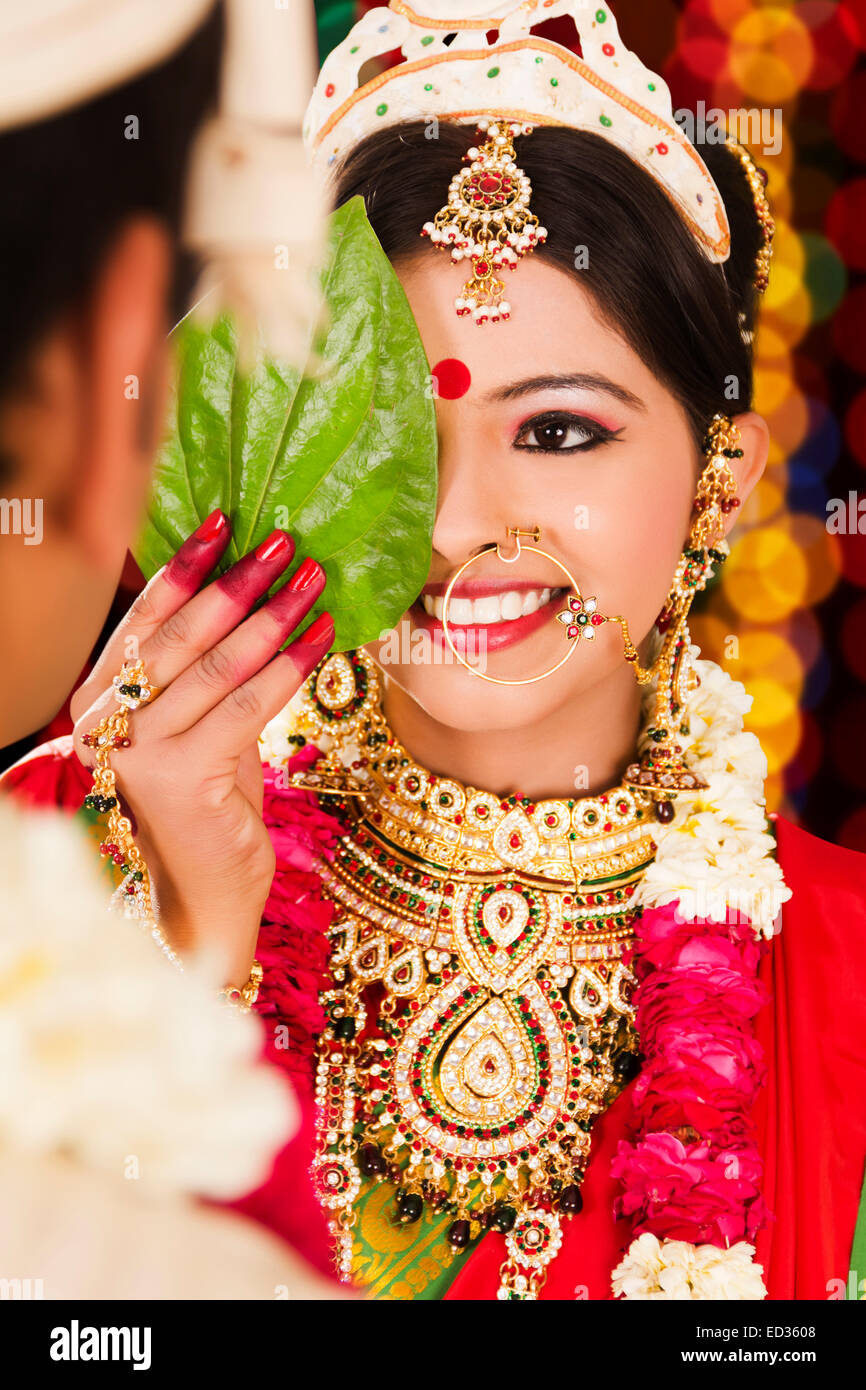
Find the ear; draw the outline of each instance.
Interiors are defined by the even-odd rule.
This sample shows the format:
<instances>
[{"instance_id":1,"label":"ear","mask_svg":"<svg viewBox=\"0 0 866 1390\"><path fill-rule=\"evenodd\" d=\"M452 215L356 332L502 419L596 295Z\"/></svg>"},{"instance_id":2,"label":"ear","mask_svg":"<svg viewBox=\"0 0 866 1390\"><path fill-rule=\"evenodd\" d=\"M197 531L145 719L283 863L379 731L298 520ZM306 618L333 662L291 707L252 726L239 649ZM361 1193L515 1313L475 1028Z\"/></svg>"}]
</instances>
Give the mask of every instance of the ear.
<instances>
[{"instance_id":1,"label":"ear","mask_svg":"<svg viewBox=\"0 0 866 1390\"><path fill-rule=\"evenodd\" d=\"M66 523L70 538L85 549L95 567L117 567L140 525L151 477L153 457L164 427L170 353L166 344L169 286L174 253L168 231L155 218L140 216L128 221L115 238L81 314L80 422L74 483L67 494Z\"/></svg>"},{"instance_id":2,"label":"ear","mask_svg":"<svg viewBox=\"0 0 866 1390\"><path fill-rule=\"evenodd\" d=\"M754 411L735 416L734 421L741 435L742 458L730 460L730 466L737 483L737 496L743 505L764 473L768 458L770 438L768 425L763 417ZM740 508L728 514L725 524L726 536L735 524Z\"/></svg>"}]
</instances>

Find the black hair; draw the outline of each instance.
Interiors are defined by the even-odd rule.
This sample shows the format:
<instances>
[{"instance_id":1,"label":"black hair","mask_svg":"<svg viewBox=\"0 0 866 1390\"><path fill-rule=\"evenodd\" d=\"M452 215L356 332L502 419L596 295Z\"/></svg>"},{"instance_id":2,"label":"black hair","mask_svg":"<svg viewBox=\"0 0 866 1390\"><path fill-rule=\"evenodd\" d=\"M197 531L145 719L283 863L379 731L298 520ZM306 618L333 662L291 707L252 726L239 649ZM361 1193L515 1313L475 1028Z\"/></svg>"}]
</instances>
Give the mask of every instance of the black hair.
<instances>
[{"instance_id":1,"label":"black hair","mask_svg":"<svg viewBox=\"0 0 866 1390\"><path fill-rule=\"evenodd\" d=\"M76 108L0 134L0 183L5 193L0 225L0 401L22 380L34 347L65 312L83 302L112 240L130 216L147 212L161 219L177 242L188 153L192 137L217 95L224 19L219 5L180 50L154 68ZM177 252L171 308L182 314L192 285L193 261Z\"/></svg>"},{"instance_id":2,"label":"black hair","mask_svg":"<svg viewBox=\"0 0 866 1390\"><path fill-rule=\"evenodd\" d=\"M722 265L711 263L670 198L652 176L609 140L593 133L545 125L516 140L516 159L532 183L531 208L548 231L548 239L534 254L574 275L593 296L603 314L673 393L684 408L699 445L715 412L734 414L750 409L752 394L752 354L742 330L751 331L757 305L752 279L761 233L747 179L739 161L723 144L700 148L723 197L732 227L732 256ZM446 200L448 186L473 138L471 126L440 122L436 138L428 138L430 126L422 121L392 126L367 138L349 152L337 174L337 205L360 193L374 229L391 262L416 256L427 245L418 234ZM576 248L586 248L585 268L576 270Z\"/></svg>"}]
</instances>

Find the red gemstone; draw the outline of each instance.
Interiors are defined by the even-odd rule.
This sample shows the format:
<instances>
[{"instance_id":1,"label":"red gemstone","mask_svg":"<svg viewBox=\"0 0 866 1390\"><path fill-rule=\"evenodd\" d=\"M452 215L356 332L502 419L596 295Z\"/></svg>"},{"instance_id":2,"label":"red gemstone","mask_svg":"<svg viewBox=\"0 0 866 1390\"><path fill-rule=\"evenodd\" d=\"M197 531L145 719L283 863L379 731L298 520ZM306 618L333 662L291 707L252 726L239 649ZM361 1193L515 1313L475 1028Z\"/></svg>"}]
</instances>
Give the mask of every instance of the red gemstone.
<instances>
[{"instance_id":1,"label":"red gemstone","mask_svg":"<svg viewBox=\"0 0 866 1390\"><path fill-rule=\"evenodd\" d=\"M659 143L656 147L659 154L664 155L668 153L668 146L663 143Z\"/></svg>"},{"instance_id":2,"label":"red gemstone","mask_svg":"<svg viewBox=\"0 0 866 1390\"><path fill-rule=\"evenodd\" d=\"M498 191L501 185L500 178L492 174L486 174L478 181L478 185L483 193L494 193Z\"/></svg>"},{"instance_id":3,"label":"red gemstone","mask_svg":"<svg viewBox=\"0 0 866 1390\"><path fill-rule=\"evenodd\" d=\"M476 262L475 267L476 275L485 276L490 273L490 264L485 260L480 260Z\"/></svg>"},{"instance_id":4,"label":"red gemstone","mask_svg":"<svg viewBox=\"0 0 866 1390\"><path fill-rule=\"evenodd\" d=\"M603 53L607 56L613 56L615 50L613 45L609 43L605 43L602 48Z\"/></svg>"},{"instance_id":5,"label":"red gemstone","mask_svg":"<svg viewBox=\"0 0 866 1390\"><path fill-rule=\"evenodd\" d=\"M325 96L329 98L334 95L335 87L333 83L328 83L325 89Z\"/></svg>"},{"instance_id":6,"label":"red gemstone","mask_svg":"<svg viewBox=\"0 0 866 1390\"><path fill-rule=\"evenodd\" d=\"M509 846L513 849L519 849L522 844L521 836L515 831L509 838Z\"/></svg>"},{"instance_id":7,"label":"red gemstone","mask_svg":"<svg viewBox=\"0 0 866 1390\"><path fill-rule=\"evenodd\" d=\"M596 613L591 616L590 620L591 626L599 626L604 622L604 618L600 614Z\"/></svg>"}]
</instances>

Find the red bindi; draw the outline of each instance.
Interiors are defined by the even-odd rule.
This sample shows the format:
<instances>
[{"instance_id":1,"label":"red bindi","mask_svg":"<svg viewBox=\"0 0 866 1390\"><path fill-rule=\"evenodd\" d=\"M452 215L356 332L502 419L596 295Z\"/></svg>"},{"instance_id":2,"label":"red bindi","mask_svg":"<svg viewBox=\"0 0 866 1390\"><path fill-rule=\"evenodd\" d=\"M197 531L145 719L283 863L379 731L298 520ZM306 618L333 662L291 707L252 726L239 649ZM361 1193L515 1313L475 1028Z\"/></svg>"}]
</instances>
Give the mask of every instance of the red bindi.
<instances>
[{"instance_id":1,"label":"red bindi","mask_svg":"<svg viewBox=\"0 0 866 1390\"><path fill-rule=\"evenodd\" d=\"M456 399L465 395L471 384L471 374L466 364L458 359L443 359L432 370L432 377L434 385L434 395L444 399Z\"/></svg>"}]
</instances>

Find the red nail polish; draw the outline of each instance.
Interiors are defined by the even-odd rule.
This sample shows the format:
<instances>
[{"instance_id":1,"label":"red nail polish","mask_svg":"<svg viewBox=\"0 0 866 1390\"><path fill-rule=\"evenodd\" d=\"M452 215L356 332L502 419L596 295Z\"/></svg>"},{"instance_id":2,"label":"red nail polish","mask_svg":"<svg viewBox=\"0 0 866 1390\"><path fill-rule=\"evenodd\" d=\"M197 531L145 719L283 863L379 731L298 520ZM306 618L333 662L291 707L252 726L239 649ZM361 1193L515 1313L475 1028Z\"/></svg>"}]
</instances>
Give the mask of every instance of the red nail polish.
<instances>
[{"instance_id":1,"label":"red nail polish","mask_svg":"<svg viewBox=\"0 0 866 1390\"><path fill-rule=\"evenodd\" d=\"M276 530L256 548L255 555L256 559L263 562L274 560L288 552L293 543L290 537L284 532Z\"/></svg>"},{"instance_id":2,"label":"red nail polish","mask_svg":"<svg viewBox=\"0 0 866 1390\"><path fill-rule=\"evenodd\" d=\"M306 557L303 561L294 575L285 587L293 592L299 592L308 588L323 572L321 565L311 557Z\"/></svg>"},{"instance_id":3,"label":"red nail polish","mask_svg":"<svg viewBox=\"0 0 866 1390\"><path fill-rule=\"evenodd\" d=\"M204 520L193 534L196 540L206 543L214 540L223 533L227 525L227 519L225 515L220 509L216 509Z\"/></svg>"},{"instance_id":4,"label":"red nail polish","mask_svg":"<svg viewBox=\"0 0 866 1390\"><path fill-rule=\"evenodd\" d=\"M326 612L320 615L301 635L297 640L300 643L311 645L321 644L329 646L334 637L334 624L331 615Z\"/></svg>"},{"instance_id":5,"label":"red nail polish","mask_svg":"<svg viewBox=\"0 0 866 1390\"><path fill-rule=\"evenodd\" d=\"M213 569L228 544L231 528L228 519L220 509L215 509L183 543L164 571L164 578L171 584L191 594L197 589Z\"/></svg>"}]
</instances>

